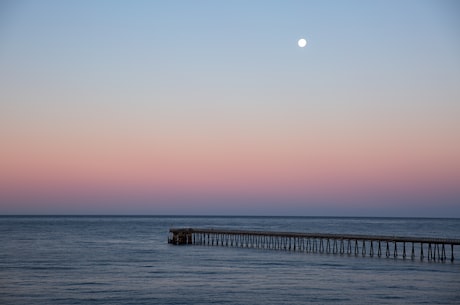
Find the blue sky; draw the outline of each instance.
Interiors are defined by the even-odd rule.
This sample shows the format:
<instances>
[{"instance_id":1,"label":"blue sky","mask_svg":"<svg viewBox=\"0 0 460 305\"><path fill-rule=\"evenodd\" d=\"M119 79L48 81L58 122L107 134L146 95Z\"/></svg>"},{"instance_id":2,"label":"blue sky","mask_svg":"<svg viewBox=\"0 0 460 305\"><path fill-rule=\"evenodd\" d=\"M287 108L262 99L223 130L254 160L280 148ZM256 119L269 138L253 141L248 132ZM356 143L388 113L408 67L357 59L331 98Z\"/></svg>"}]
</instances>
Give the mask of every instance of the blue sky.
<instances>
[{"instance_id":1,"label":"blue sky","mask_svg":"<svg viewBox=\"0 0 460 305\"><path fill-rule=\"evenodd\" d=\"M279 213L280 207L306 214L355 213L405 215L418 204L419 215L460 215L460 30L460 4L456 1L2 1L0 7L0 139L6 148L0 155L0 213L72 212L81 193L101 213L166 213L220 211L224 213ZM112 199L120 197L119 191L134 204L110 203ZM297 39L307 38L308 47L298 48ZM90 213L92 206L83 206L77 210ZM188 208L183 198L195 203Z\"/></svg>"}]
</instances>

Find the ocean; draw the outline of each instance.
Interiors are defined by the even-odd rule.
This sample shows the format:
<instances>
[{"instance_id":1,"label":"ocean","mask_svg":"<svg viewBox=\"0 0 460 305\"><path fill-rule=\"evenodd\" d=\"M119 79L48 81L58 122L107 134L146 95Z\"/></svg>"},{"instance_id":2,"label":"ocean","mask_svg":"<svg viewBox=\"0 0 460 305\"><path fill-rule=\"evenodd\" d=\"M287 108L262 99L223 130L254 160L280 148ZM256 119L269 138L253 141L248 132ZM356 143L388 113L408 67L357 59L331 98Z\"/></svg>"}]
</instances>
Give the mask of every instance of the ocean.
<instances>
[{"instance_id":1,"label":"ocean","mask_svg":"<svg viewBox=\"0 0 460 305\"><path fill-rule=\"evenodd\" d=\"M454 248L455 261L438 262L426 260L330 254L308 253L290 251L193 245L178 246L167 244L169 227L185 227L250 230L333 233L450 238L460 238L460 219L384 218L279 217L97 216L0 216L0 304L221 304L460 304L460 246Z\"/></svg>"}]
</instances>

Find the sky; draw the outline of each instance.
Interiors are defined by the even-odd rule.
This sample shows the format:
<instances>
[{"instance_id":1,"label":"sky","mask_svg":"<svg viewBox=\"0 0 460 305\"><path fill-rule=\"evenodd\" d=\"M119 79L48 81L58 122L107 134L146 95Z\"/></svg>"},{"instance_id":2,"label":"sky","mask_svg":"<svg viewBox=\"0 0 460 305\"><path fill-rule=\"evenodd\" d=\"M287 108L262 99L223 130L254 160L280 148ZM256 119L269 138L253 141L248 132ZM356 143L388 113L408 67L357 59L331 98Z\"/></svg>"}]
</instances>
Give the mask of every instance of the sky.
<instances>
[{"instance_id":1,"label":"sky","mask_svg":"<svg viewBox=\"0 0 460 305\"><path fill-rule=\"evenodd\" d=\"M401 1L140 1L4 1L0 2L0 214L272 215L331 216L460 217L460 4L456 1L437 0ZM309 42L303 49L296 44L301 37Z\"/></svg>"}]
</instances>

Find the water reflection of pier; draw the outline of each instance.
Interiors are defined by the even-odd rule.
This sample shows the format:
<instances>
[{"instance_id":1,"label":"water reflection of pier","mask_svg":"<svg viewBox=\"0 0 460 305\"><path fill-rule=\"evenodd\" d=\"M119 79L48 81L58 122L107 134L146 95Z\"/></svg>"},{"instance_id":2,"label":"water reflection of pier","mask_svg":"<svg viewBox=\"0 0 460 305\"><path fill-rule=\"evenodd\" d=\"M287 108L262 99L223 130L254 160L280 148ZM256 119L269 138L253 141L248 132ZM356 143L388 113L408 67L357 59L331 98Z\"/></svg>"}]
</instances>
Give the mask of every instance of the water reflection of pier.
<instances>
[{"instance_id":1,"label":"water reflection of pier","mask_svg":"<svg viewBox=\"0 0 460 305\"><path fill-rule=\"evenodd\" d=\"M400 257L413 259L417 258L444 262L448 259L454 262L454 245L460 245L460 239L429 238L417 237L384 236L366 235L342 234L304 233L282 232L255 231L208 229L180 228L171 228L168 242L175 245L199 245L233 247L266 249L332 254L344 255L390 257Z\"/></svg>"}]
</instances>

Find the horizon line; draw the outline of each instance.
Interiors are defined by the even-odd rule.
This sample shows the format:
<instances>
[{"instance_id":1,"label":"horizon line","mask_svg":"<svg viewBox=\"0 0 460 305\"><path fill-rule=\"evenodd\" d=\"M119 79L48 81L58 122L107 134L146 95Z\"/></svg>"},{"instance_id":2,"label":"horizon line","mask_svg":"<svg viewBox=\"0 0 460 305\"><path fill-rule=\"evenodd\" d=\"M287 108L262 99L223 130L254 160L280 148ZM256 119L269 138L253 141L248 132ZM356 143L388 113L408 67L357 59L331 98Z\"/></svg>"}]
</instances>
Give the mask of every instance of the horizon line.
<instances>
[{"instance_id":1,"label":"horizon line","mask_svg":"<svg viewBox=\"0 0 460 305\"><path fill-rule=\"evenodd\" d=\"M240 215L236 214L232 215L212 214L142 214L0 214L0 217L71 217L146 217L144 218L154 217L169 218L167 217L190 218L265 218L375 218L381 219L385 218L408 219L460 219L460 217L438 217L416 216L342 216L312 215Z\"/></svg>"}]
</instances>

